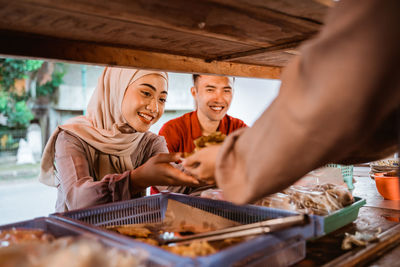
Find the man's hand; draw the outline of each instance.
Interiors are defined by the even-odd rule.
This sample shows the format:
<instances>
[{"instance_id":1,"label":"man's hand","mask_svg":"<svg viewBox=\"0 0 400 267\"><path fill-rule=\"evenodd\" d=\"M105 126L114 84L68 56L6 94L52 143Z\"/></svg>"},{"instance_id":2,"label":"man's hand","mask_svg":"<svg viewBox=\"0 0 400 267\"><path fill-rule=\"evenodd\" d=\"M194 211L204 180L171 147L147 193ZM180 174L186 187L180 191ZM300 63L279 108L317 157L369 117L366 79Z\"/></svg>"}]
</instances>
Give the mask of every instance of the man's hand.
<instances>
[{"instance_id":1,"label":"man's hand","mask_svg":"<svg viewBox=\"0 0 400 267\"><path fill-rule=\"evenodd\" d=\"M214 145L202 149L194 153L194 154L183 160L183 166L189 173L197 178L202 182L209 184L215 184L215 167L216 159L221 145Z\"/></svg>"},{"instance_id":2,"label":"man's hand","mask_svg":"<svg viewBox=\"0 0 400 267\"><path fill-rule=\"evenodd\" d=\"M144 164L134 170L131 171L130 177L135 190L138 189L143 189L149 186L158 185L186 186L190 186L194 187L199 185L199 181L195 178L186 174L175 168L169 163L174 162L179 162L180 158L180 154L175 154L161 153L151 158Z\"/></svg>"}]
</instances>

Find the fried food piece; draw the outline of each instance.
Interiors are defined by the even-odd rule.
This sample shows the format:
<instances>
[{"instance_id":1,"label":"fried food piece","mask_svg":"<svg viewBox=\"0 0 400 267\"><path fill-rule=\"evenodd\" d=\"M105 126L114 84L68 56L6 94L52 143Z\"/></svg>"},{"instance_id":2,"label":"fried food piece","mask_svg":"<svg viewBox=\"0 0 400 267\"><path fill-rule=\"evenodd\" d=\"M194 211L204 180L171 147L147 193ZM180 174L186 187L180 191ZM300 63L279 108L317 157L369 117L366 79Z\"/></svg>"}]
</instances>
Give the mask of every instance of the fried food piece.
<instances>
[{"instance_id":1,"label":"fried food piece","mask_svg":"<svg viewBox=\"0 0 400 267\"><path fill-rule=\"evenodd\" d=\"M210 242L204 241L194 241L189 244L185 245L181 245L177 244L173 245L164 245L160 246L160 244L157 239L157 236L163 233L164 230L161 229L160 225L143 224L137 225L133 224L131 225L115 226L107 227L108 230L112 230L124 235L132 237L137 241L143 242L151 245L158 246L168 251L182 256L189 257L206 256L218 252L218 251L235 244L243 241L243 238L233 238L227 239L220 241L214 241ZM176 229L175 233L183 234L188 231L192 232L191 229L181 227L180 229Z\"/></svg>"},{"instance_id":2,"label":"fried food piece","mask_svg":"<svg viewBox=\"0 0 400 267\"><path fill-rule=\"evenodd\" d=\"M207 136L202 136L194 140L195 148L193 152L183 152L182 154L182 158L186 158L190 156L195 152L200 150L201 149L209 146L216 145L221 143L225 140L226 136L227 135L220 133L222 132L217 131Z\"/></svg>"},{"instance_id":3,"label":"fried food piece","mask_svg":"<svg viewBox=\"0 0 400 267\"><path fill-rule=\"evenodd\" d=\"M40 242L47 243L52 241L56 238L50 234L45 233L43 230L37 229L23 229L13 228L6 230L0 231L0 247L10 246L12 245L33 242Z\"/></svg>"},{"instance_id":4,"label":"fried food piece","mask_svg":"<svg viewBox=\"0 0 400 267\"><path fill-rule=\"evenodd\" d=\"M147 228L142 226L132 225L125 225L121 226L117 226L107 227L108 230L116 231L117 232L124 235L136 237L141 238L147 238L152 232Z\"/></svg>"},{"instance_id":5,"label":"fried food piece","mask_svg":"<svg viewBox=\"0 0 400 267\"><path fill-rule=\"evenodd\" d=\"M194 141L195 147L196 145L195 151L197 151L205 147L206 147L219 144L223 142L225 140L226 136L227 135L220 133L222 132L217 131L217 132L211 134L207 136L202 136L198 138L195 140Z\"/></svg>"},{"instance_id":6,"label":"fried food piece","mask_svg":"<svg viewBox=\"0 0 400 267\"><path fill-rule=\"evenodd\" d=\"M51 267L55 266L60 267L67 267L71 266L78 267L94 266L99 267L111 267L115 266L122 267L127 267L142 266L148 256L145 251L138 251L135 254L112 247L107 247L97 241L89 239L72 237L63 237L48 243L30 243L16 244L12 246L0 248L0 265L11 267Z\"/></svg>"},{"instance_id":7,"label":"fried food piece","mask_svg":"<svg viewBox=\"0 0 400 267\"><path fill-rule=\"evenodd\" d=\"M165 246L161 247L171 252L182 256L189 257L205 256L211 254L215 253L218 251L207 242L205 241L194 241L188 245Z\"/></svg>"},{"instance_id":8,"label":"fried food piece","mask_svg":"<svg viewBox=\"0 0 400 267\"><path fill-rule=\"evenodd\" d=\"M156 240L152 238L135 238L136 241L138 241L146 243L151 245L158 246L159 244L160 243Z\"/></svg>"}]
</instances>

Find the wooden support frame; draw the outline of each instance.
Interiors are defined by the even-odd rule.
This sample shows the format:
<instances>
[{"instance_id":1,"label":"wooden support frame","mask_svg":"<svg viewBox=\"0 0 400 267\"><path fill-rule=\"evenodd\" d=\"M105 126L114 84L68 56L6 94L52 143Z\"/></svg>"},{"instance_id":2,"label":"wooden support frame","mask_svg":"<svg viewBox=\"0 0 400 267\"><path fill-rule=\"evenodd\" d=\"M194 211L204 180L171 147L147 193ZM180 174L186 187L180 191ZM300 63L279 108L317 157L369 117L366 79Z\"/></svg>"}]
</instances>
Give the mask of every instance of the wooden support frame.
<instances>
[{"instance_id":1,"label":"wooden support frame","mask_svg":"<svg viewBox=\"0 0 400 267\"><path fill-rule=\"evenodd\" d=\"M30 34L19 33L7 31L0 31L0 54L4 56L13 56L31 58L38 58L88 64L104 65L150 69L155 69L176 72L199 73L248 77L274 79L279 79L281 71L280 67L273 67L229 62L217 61L207 62L203 59L155 52L151 52L129 48L71 40L53 38Z\"/></svg>"}]
</instances>

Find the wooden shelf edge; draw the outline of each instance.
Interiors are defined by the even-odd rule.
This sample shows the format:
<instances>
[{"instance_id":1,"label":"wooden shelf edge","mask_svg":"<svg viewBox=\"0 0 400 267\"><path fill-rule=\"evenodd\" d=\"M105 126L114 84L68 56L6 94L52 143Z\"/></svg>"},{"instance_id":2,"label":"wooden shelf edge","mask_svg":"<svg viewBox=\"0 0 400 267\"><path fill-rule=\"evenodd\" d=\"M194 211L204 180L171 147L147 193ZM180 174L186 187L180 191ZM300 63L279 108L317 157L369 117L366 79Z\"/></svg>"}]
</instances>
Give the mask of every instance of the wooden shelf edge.
<instances>
[{"instance_id":1,"label":"wooden shelf edge","mask_svg":"<svg viewBox=\"0 0 400 267\"><path fill-rule=\"evenodd\" d=\"M146 51L131 48L119 47L96 43L62 39L10 31L0 31L0 55L4 56L30 58L63 61L77 63L138 68L145 69L153 69L174 72L210 74L272 79L279 79L281 72L281 67L275 67L218 61L207 62L203 59L163 53Z\"/></svg>"}]
</instances>

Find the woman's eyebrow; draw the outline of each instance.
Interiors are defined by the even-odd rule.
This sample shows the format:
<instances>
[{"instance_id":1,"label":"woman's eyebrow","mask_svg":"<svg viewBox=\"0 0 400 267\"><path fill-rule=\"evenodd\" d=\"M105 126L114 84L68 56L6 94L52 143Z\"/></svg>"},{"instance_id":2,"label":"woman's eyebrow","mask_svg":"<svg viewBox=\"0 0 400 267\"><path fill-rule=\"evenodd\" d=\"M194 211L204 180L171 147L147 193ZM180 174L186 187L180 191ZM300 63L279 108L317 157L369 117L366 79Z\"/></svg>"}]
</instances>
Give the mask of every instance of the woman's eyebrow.
<instances>
[{"instance_id":1,"label":"woman's eyebrow","mask_svg":"<svg viewBox=\"0 0 400 267\"><path fill-rule=\"evenodd\" d=\"M140 85L146 86L153 90L153 91L157 92L156 88L152 85L147 83L144 83ZM168 95L168 92L164 90L165 91L160 92L166 94Z\"/></svg>"},{"instance_id":2,"label":"woman's eyebrow","mask_svg":"<svg viewBox=\"0 0 400 267\"><path fill-rule=\"evenodd\" d=\"M149 87L151 89L156 92L157 91L155 87L153 85L145 83L141 84L141 85Z\"/></svg>"}]
</instances>

